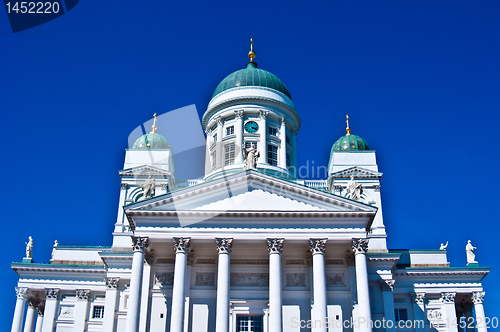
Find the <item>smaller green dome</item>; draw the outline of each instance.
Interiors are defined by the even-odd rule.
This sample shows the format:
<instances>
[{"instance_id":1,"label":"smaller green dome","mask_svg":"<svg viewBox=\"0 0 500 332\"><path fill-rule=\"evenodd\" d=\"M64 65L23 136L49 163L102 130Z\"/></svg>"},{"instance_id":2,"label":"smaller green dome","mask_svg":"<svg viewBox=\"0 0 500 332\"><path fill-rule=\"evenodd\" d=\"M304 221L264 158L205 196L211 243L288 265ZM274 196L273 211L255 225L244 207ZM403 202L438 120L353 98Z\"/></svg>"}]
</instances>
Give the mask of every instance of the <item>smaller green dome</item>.
<instances>
[{"instance_id":1,"label":"smaller green dome","mask_svg":"<svg viewBox=\"0 0 500 332\"><path fill-rule=\"evenodd\" d=\"M360 137L356 135L351 134L347 134L339 138L334 144L332 148L332 152L339 151L353 151L366 150L370 150L369 146L368 145L365 140Z\"/></svg>"},{"instance_id":2,"label":"smaller green dome","mask_svg":"<svg viewBox=\"0 0 500 332\"><path fill-rule=\"evenodd\" d=\"M144 150L149 149L165 149L170 148L170 146L166 139L161 135L155 132L151 132L149 133L144 135L138 138L135 142L132 149Z\"/></svg>"}]
</instances>

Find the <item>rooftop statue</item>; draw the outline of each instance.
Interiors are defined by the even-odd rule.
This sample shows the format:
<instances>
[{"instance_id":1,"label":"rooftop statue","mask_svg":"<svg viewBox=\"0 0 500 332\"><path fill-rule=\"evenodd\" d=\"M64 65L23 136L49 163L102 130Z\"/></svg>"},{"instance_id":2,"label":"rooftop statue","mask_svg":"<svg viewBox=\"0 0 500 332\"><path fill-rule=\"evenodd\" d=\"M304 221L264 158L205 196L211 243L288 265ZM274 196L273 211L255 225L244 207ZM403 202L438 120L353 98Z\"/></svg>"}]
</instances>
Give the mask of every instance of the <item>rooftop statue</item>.
<instances>
[{"instance_id":1,"label":"rooftop statue","mask_svg":"<svg viewBox=\"0 0 500 332\"><path fill-rule=\"evenodd\" d=\"M24 258L28 258L30 259L32 258L33 244L33 240L31 236L29 236L29 240L26 244L26 257Z\"/></svg>"},{"instance_id":2,"label":"rooftop statue","mask_svg":"<svg viewBox=\"0 0 500 332\"><path fill-rule=\"evenodd\" d=\"M362 185L358 183L358 182L354 180L354 176L351 176L351 178L347 185L347 192L346 197L352 199L356 200L360 200L362 195L363 195Z\"/></svg>"},{"instance_id":3,"label":"rooftop statue","mask_svg":"<svg viewBox=\"0 0 500 332\"><path fill-rule=\"evenodd\" d=\"M471 241L472 240L468 240L468 242L466 246L467 262L467 264L476 264L479 262L475 261L475 257L474 250L477 249L476 247L472 246Z\"/></svg>"},{"instance_id":4,"label":"rooftop statue","mask_svg":"<svg viewBox=\"0 0 500 332\"><path fill-rule=\"evenodd\" d=\"M258 152L255 146L255 142L254 144L251 144L250 148L246 149L243 150L244 154L245 161L245 165L244 170L250 169L254 169L256 168L257 160L260 156L260 152Z\"/></svg>"},{"instance_id":5,"label":"rooftop statue","mask_svg":"<svg viewBox=\"0 0 500 332\"><path fill-rule=\"evenodd\" d=\"M153 176L151 175L149 175L149 177L141 187L144 191L144 198L149 197L154 197L155 195L155 179L151 177Z\"/></svg>"},{"instance_id":6,"label":"rooftop statue","mask_svg":"<svg viewBox=\"0 0 500 332\"><path fill-rule=\"evenodd\" d=\"M55 259L54 258L54 254L55 256L56 249L58 246L58 242L56 239L53 246L53 249L51 255L51 260Z\"/></svg>"},{"instance_id":7,"label":"rooftop statue","mask_svg":"<svg viewBox=\"0 0 500 332\"><path fill-rule=\"evenodd\" d=\"M438 249L442 250L446 250L448 246L448 240L445 245L442 243L441 244L440 248Z\"/></svg>"}]
</instances>

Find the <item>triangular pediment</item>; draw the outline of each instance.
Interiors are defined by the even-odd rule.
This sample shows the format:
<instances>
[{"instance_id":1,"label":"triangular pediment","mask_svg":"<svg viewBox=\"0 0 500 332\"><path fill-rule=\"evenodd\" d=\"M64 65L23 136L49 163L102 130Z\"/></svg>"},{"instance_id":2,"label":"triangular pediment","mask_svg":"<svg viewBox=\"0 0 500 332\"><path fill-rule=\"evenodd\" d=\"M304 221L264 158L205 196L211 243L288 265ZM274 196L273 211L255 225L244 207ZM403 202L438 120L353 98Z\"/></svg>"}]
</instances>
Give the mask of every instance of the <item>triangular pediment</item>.
<instances>
[{"instance_id":1,"label":"triangular pediment","mask_svg":"<svg viewBox=\"0 0 500 332\"><path fill-rule=\"evenodd\" d=\"M352 176L355 178L379 178L381 177L383 173L374 171L372 170L357 166L355 166L343 170L334 172L330 174L331 177L338 178L349 178Z\"/></svg>"},{"instance_id":2,"label":"triangular pediment","mask_svg":"<svg viewBox=\"0 0 500 332\"><path fill-rule=\"evenodd\" d=\"M341 212L361 212L374 213L378 210L375 207L339 196L254 171L246 171L179 190L163 195L125 206L125 212L140 211L279 211L318 211Z\"/></svg>"},{"instance_id":3,"label":"triangular pediment","mask_svg":"<svg viewBox=\"0 0 500 332\"><path fill-rule=\"evenodd\" d=\"M164 176L171 175L171 173L162 169L153 166L147 165L144 165L140 166L126 169L119 172L120 176L123 177L143 177L148 175L159 176Z\"/></svg>"}]
</instances>

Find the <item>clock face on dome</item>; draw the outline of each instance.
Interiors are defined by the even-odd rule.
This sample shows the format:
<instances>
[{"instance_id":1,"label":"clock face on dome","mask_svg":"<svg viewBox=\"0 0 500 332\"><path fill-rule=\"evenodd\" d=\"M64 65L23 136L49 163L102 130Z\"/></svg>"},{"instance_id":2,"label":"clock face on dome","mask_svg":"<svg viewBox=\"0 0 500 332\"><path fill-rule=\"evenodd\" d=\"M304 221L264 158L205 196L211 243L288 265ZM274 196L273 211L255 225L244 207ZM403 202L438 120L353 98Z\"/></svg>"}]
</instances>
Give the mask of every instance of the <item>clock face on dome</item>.
<instances>
[{"instance_id":1,"label":"clock face on dome","mask_svg":"<svg viewBox=\"0 0 500 332\"><path fill-rule=\"evenodd\" d=\"M249 133L254 133L258 131L259 127L257 123L253 121L250 121L245 124L245 130Z\"/></svg>"}]
</instances>

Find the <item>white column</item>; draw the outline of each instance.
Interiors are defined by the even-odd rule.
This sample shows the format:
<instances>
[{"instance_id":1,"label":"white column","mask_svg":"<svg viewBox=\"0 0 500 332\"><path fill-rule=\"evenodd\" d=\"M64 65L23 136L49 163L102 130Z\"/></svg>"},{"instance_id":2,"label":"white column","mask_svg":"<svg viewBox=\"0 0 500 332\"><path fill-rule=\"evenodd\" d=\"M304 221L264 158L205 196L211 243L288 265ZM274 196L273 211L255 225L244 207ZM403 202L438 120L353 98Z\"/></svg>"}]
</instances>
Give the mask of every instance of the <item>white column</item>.
<instances>
[{"instance_id":1,"label":"white column","mask_svg":"<svg viewBox=\"0 0 500 332\"><path fill-rule=\"evenodd\" d=\"M261 110L259 115L260 119L259 127L260 137L259 147L260 153L260 157L261 163L263 163L267 164L268 160L267 151L267 134L268 132L267 123L266 119L269 112Z\"/></svg>"},{"instance_id":2,"label":"white column","mask_svg":"<svg viewBox=\"0 0 500 332\"><path fill-rule=\"evenodd\" d=\"M29 300L28 301L28 308L25 323L24 330L22 331L27 332L33 332L34 324L35 323L36 309L39 303L39 299L31 299Z\"/></svg>"},{"instance_id":3,"label":"white column","mask_svg":"<svg viewBox=\"0 0 500 332\"><path fill-rule=\"evenodd\" d=\"M484 300L485 292L473 292L472 299L474 305L475 317L475 322L477 325L477 331L480 332L487 332L487 328L485 322L485 318L486 320L483 304Z\"/></svg>"},{"instance_id":4,"label":"white column","mask_svg":"<svg viewBox=\"0 0 500 332\"><path fill-rule=\"evenodd\" d=\"M119 278L112 278L110 277L105 279L106 284L104 312L102 330L105 331L114 331L116 323L116 309L118 294L117 290L118 286Z\"/></svg>"},{"instance_id":5,"label":"white column","mask_svg":"<svg viewBox=\"0 0 500 332\"><path fill-rule=\"evenodd\" d=\"M310 239L310 251L312 255L313 263L313 300L314 298L312 317L314 324L313 332L327 332L327 309L326 286L325 264L324 259L324 255L327 239L323 239Z\"/></svg>"},{"instance_id":6,"label":"white column","mask_svg":"<svg viewBox=\"0 0 500 332\"><path fill-rule=\"evenodd\" d=\"M285 118L281 116L281 120L280 133L279 131L280 137L280 147L278 165L280 167L286 169L286 149L286 127Z\"/></svg>"},{"instance_id":7,"label":"white column","mask_svg":"<svg viewBox=\"0 0 500 332\"><path fill-rule=\"evenodd\" d=\"M216 157L217 161L216 164L216 168L221 168L224 164L224 154L222 142L223 134L223 129L224 121L220 116L216 119L217 123L217 131L216 152Z\"/></svg>"},{"instance_id":8,"label":"white column","mask_svg":"<svg viewBox=\"0 0 500 332\"><path fill-rule=\"evenodd\" d=\"M456 292L441 292L441 301L443 304L443 320L446 321L446 327L445 331L452 332L458 332L458 329L456 313L455 302Z\"/></svg>"},{"instance_id":9,"label":"white column","mask_svg":"<svg viewBox=\"0 0 500 332\"><path fill-rule=\"evenodd\" d=\"M54 332L55 317L56 319L59 290L60 289L51 288L47 288L49 289L45 289L45 293L46 297L44 309L44 317L42 327L42 332Z\"/></svg>"},{"instance_id":10,"label":"white column","mask_svg":"<svg viewBox=\"0 0 500 332\"><path fill-rule=\"evenodd\" d=\"M386 325L386 332L396 332L395 321L395 314L394 301L393 292L395 280L391 279L385 279L380 281L382 288L383 294L384 314L386 321L392 321L392 326L391 323Z\"/></svg>"},{"instance_id":11,"label":"white column","mask_svg":"<svg viewBox=\"0 0 500 332\"><path fill-rule=\"evenodd\" d=\"M90 290L78 289L76 291L76 297L77 301L75 307L74 321L74 325L73 330L76 332L86 331L86 323L88 318L89 304L89 298Z\"/></svg>"},{"instance_id":12,"label":"white column","mask_svg":"<svg viewBox=\"0 0 500 332\"><path fill-rule=\"evenodd\" d=\"M281 255L284 239L282 238L275 238L273 239L267 238L267 244L269 252L269 327L270 331L281 332L283 327L282 316L282 284L281 261Z\"/></svg>"},{"instance_id":13,"label":"white column","mask_svg":"<svg viewBox=\"0 0 500 332\"><path fill-rule=\"evenodd\" d=\"M37 317L36 321L35 332L40 332L42 331L43 317L43 306L41 305L39 305L37 309Z\"/></svg>"},{"instance_id":14,"label":"white column","mask_svg":"<svg viewBox=\"0 0 500 332\"><path fill-rule=\"evenodd\" d=\"M190 238L173 238L174 243L174 247L176 254L175 259L174 276L172 296L171 322L170 327L170 332L184 332L184 317L185 305L184 305L186 273L187 263L187 256L190 249Z\"/></svg>"},{"instance_id":15,"label":"white column","mask_svg":"<svg viewBox=\"0 0 500 332\"><path fill-rule=\"evenodd\" d=\"M235 111L235 113L236 123L234 127L235 139L236 139L235 144L235 164L239 164L243 163L243 110L237 110L239 111Z\"/></svg>"},{"instance_id":16,"label":"white column","mask_svg":"<svg viewBox=\"0 0 500 332\"><path fill-rule=\"evenodd\" d=\"M139 324L142 284L145 251L149 245L149 239L146 237L138 237L132 236L134 254L133 256L130 285L126 327L126 332L138 332Z\"/></svg>"},{"instance_id":17,"label":"white column","mask_svg":"<svg viewBox=\"0 0 500 332\"><path fill-rule=\"evenodd\" d=\"M425 324L427 317L426 319L425 300L425 293L421 292L417 292L414 296L414 306L413 304L414 309L415 321L419 322L422 321L424 322L424 326L420 325L415 325L415 328L416 332L425 332L426 330Z\"/></svg>"},{"instance_id":18,"label":"white column","mask_svg":"<svg viewBox=\"0 0 500 332\"><path fill-rule=\"evenodd\" d=\"M229 306L230 302L229 298L230 284L230 255L233 238L216 238L216 242L218 253L218 264L217 287L216 326L216 332L229 332Z\"/></svg>"},{"instance_id":19,"label":"white column","mask_svg":"<svg viewBox=\"0 0 500 332\"><path fill-rule=\"evenodd\" d=\"M21 331L24 315L25 308L26 298L28 292L28 288L22 287L17 287L15 288L17 297L16 303L11 332L19 332Z\"/></svg>"},{"instance_id":20,"label":"white column","mask_svg":"<svg viewBox=\"0 0 500 332\"><path fill-rule=\"evenodd\" d=\"M360 332L367 331L372 331L371 324L371 313L369 291L367 264L366 253L368 249L368 239L362 238L357 239L353 239L352 246L355 256L356 279L358 306L358 314L359 330Z\"/></svg>"}]
</instances>

